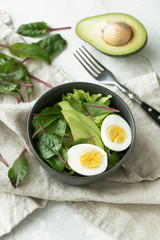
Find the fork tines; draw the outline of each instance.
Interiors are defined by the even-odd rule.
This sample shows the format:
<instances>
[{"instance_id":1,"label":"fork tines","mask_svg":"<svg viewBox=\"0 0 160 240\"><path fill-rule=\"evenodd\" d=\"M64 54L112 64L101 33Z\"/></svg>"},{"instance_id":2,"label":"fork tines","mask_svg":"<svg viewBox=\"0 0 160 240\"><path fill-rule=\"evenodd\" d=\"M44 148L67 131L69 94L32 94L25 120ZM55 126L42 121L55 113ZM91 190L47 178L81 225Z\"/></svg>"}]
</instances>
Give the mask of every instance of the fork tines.
<instances>
[{"instance_id":1,"label":"fork tines","mask_svg":"<svg viewBox=\"0 0 160 240\"><path fill-rule=\"evenodd\" d=\"M81 49L80 47L78 51L75 52L78 54L73 54L77 59L89 73L92 77L97 78L99 75L100 74L104 71L104 69L103 65L96 60L88 51L83 45ZM83 51L82 49L83 47Z\"/></svg>"}]
</instances>

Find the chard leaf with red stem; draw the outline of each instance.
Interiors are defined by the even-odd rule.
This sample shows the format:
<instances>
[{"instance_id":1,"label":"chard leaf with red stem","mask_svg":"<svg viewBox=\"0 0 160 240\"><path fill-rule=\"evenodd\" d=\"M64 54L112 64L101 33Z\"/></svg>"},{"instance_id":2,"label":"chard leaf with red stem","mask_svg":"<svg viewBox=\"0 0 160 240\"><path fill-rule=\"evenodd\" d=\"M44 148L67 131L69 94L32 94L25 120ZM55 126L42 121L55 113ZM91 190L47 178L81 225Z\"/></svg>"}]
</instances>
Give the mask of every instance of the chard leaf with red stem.
<instances>
[{"instance_id":1,"label":"chard leaf with red stem","mask_svg":"<svg viewBox=\"0 0 160 240\"><path fill-rule=\"evenodd\" d=\"M2 157L0 153L0 161L2 161L8 168L9 166L8 164L3 157Z\"/></svg>"},{"instance_id":2,"label":"chard leaf with red stem","mask_svg":"<svg viewBox=\"0 0 160 240\"><path fill-rule=\"evenodd\" d=\"M17 30L17 31L20 35L33 37L37 37L45 34L46 32L51 31L61 30L66 29L70 29L71 27L54 28L50 28L47 24L48 23L46 23L42 21L43 22L34 22L26 24L24 24L20 25L18 29Z\"/></svg>"},{"instance_id":3,"label":"chard leaf with red stem","mask_svg":"<svg viewBox=\"0 0 160 240\"><path fill-rule=\"evenodd\" d=\"M17 81L21 79L26 75L28 71L27 70L20 62L16 61L9 61L11 62L7 62L1 65L0 66L0 79L1 79L12 82L15 81Z\"/></svg>"},{"instance_id":4,"label":"chard leaf with red stem","mask_svg":"<svg viewBox=\"0 0 160 240\"><path fill-rule=\"evenodd\" d=\"M13 166L9 169L8 174L8 176L10 180L13 187L16 188L23 183L25 177L27 172L27 162L26 158L24 154L25 154L27 150L25 148L18 158L13 164Z\"/></svg>"},{"instance_id":5,"label":"chard leaf with red stem","mask_svg":"<svg viewBox=\"0 0 160 240\"><path fill-rule=\"evenodd\" d=\"M17 98L18 103L19 103L24 100L23 99L23 98L20 93L16 91L12 91L6 90L0 86L0 93L3 93L11 95Z\"/></svg>"},{"instance_id":6,"label":"chard leaf with red stem","mask_svg":"<svg viewBox=\"0 0 160 240\"><path fill-rule=\"evenodd\" d=\"M66 46L67 43L65 39L62 38L60 34L56 34L51 36L50 36L46 38L35 43L34 44L45 50L52 58L57 56L58 55L63 51Z\"/></svg>"},{"instance_id":7,"label":"chard leaf with red stem","mask_svg":"<svg viewBox=\"0 0 160 240\"><path fill-rule=\"evenodd\" d=\"M62 138L60 138L60 137L49 134L42 134L39 139L37 146L39 152L41 157L45 159L45 160L50 158L53 157L53 156L58 154L60 149L62 146Z\"/></svg>"},{"instance_id":8,"label":"chard leaf with red stem","mask_svg":"<svg viewBox=\"0 0 160 240\"><path fill-rule=\"evenodd\" d=\"M15 44L7 46L7 45L0 44L0 47L7 48L10 52L13 55L17 57L24 58L32 58L42 60L46 60L49 64L51 63L51 59L49 55L46 51L42 49L38 46L34 44L20 43L15 43Z\"/></svg>"}]
</instances>

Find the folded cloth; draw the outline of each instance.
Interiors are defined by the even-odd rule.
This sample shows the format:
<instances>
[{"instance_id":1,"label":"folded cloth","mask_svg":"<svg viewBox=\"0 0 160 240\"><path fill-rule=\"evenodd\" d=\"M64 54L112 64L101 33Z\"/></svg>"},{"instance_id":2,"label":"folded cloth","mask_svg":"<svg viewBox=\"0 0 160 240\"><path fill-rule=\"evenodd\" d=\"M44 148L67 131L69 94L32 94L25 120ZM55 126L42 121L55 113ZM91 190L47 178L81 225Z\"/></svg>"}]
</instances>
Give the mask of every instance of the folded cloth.
<instances>
[{"instance_id":1,"label":"folded cloth","mask_svg":"<svg viewBox=\"0 0 160 240\"><path fill-rule=\"evenodd\" d=\"M45 202L38 202L32 198L47 200L66 201L71 201L73 206L85 217L98 227L110 234L115 239L131 240L136 238L136 240L156 239L160 238L159 222L160 200L159 194L160 180L160 150L159 127L141 109L138 105L132 102L117 89L112 88L129 106L135 118L137 132L135 144L131 154L121 168L113 175L97 183L86 186L71 186L58 181L47 173L37 162L30 147L27 139L26 130L27 116L36 99L43 93L48 90L46 86L37 84L29 104L28 102L18 104L11 96L0 94L0 130L1 134L0 141L0 152L11 166L13 162L20 154L25 147L27 150L26 156L28 163L28 171L24 183L16 189L13 188L7 176L8 169L4 164L0 163L0 189L1 193L4 197L13 199L13 207L11 211L20 212L17 218L15 213L13 219L4 200L2 206L6 211L6 215L0 216L0 228L4 229L0 232L0 236L7 232L28 214L38 207L44 206ZM158 79L155 73L150 73L145 75L134 78L124 83L128 88L136 93L141 98L156 109L160 111L160 96ZM30 71L32 75L36 75L54 86L70 81L56 66L47 64L41 61L31 60L27 62L27 67ZM3 35L2 42L6 44L12 42L23 41L7 24L1 21L0 25L3 29ZM26 213L21 215L21 207L15 203L16 201L24 203Z\"/></svg>"}]
</instances>

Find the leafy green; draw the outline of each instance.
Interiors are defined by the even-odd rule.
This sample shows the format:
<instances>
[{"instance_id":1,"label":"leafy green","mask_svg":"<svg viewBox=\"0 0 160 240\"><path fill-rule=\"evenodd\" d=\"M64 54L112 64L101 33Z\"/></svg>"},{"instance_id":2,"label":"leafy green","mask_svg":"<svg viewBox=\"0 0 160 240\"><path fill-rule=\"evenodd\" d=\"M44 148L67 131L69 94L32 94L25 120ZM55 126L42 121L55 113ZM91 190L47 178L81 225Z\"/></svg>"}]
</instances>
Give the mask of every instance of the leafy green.
<instances>
[{"instance_id":1,"label":"leafy green","mask_svg":"<svg viewBox=\"0 0 160 240\"><path fill-rule=\"evenodd\" d=\"M90 95L90 93L80 89L73 89L73 93L67 93L66 95L62 95L62 100L64 101L68 100L72 100L76 102L83 101L89 102L93 102L97 101L101 98L102 94L98 93L99 94L94 94Z\"/></svg>"},{"instance_id":2,"label":"leafy green","mask_svg":"<svg viewBox=\"0 0 160 240\"><path fill-rule=\"evenodd\" d=\"M42 21L43 22L35 22L26 24L22 24L17 30L18 33L24 36L37 37L43 35L48 31L52 31L66 29L70 29L71 27L54 28L50 28L46 23Z\"/></svg>"},{"instance_id":3,"label":"leafy green","mask_svg":"<svg viewBox=\"0 0 160 240\"><path fill-rule=\"evenodd\" d=\"M12 45L11 45L8 47L11 54L17 57L26 58L32 58L46 60L49 64L51 63L51 59L49 55L45 50L34 44L20 43L16 43Z\"/></svg>"},{"instance_id":4,"label":"leafy green","mask_svg":"<svg viewBox=\"0 0 160 240\"><path fill-rule=\"evenodd\" d=\"M35 22L27 24L22 24L17 30L18 33L24 36L38 37L39 36L45 34L48 28L49 28L45 22Z\"/></svg>"},{"instance_id":5,"label":"leafy green","mask_svg":"<svg viewBox=\"0 0 160 240\"><path fill-rule=\"evenodd\" d=\"M32 84L28 75L25 75L23 79L24 83L28 84ZM31 87L27 87L27 92L29 97L31 95L33 91L33 87L29 86Z\"/></svg>"},{"instance_id":6,"label":"leafy green","mask_svg":"<svg viewBox=\"0 0 160 240\"><path fill-rule=\"evenodd\" d=\"M32 125L35 131L37 131L39 128L39 124L43 126L43 128L45 128L49 126L49 125L60 117L60 115L56 114L54 115L50 114L50 115L34 116L32 120Z\"/></svg>"},{"instance_id":7,"label":"leafy green","mask_svg":"<svg viewBox=\"0 0 160 240\"><path fill-rule=\"evenodd\" d=\"M35 43L34 44L45 50L51 57L55 57L61 53L64 49L65 48L67 43L66 40L63 39L60 34L57 34L50 36Z\"/></svg>"},{"instance_id":8,"label":"leafy green","mask_svg":"<svg viewBox=\"0 0 160 240\"><path fill-rule=\"evenodd\" d=\"M76 175L76 174L73 169L69 166L67 162L66 163L63 173L67 175L74 176L72 175Z\"/></svg>"},{"instance_id":9,"label":"leafy green","mask_svg":"<svg viewBox=\"0 0 160 240\"><path fill-rule=\"evenodd\" d=\"M5 62L4 64L0 65L0 79L6 80L7 81L17 81L21 79L27 74L27 70L20 62L16 61L11 61L9 62Z\"/></svg>"},{"instance_id":10,"label":"leafy green","mask_svg":"<svg viewBox=\"0 0 160 240\"><path fill-rule=\"evenodd\" d=\"M5 90L4 88L0 86L0 92L3 93L11 95L23 101L23 99L20 93L16 91Z\"/></svg>"},{"instance_id":11,"label":"leafy green","mask_svg":"<svg viewBox=\"0 0 160 240\"><path fill-rule=\"evenodd\" d=\"M66 120L65 122L64 118L60 118L58 119L53 122L47 127L45 128L45 132L48 133L58 136L64 136L64 135L66 131Z\"/></svg>"},{"instance_id":12,"label":"leafy green","mask_svg":"<svg viewBox=\"0 0 160 240\"><path fill-rule=\"evenodd\" d=\"M114 152L108 156L108 165L107 170L108 170L115 166L119 161L123 155L123 154L118 152Z\"/></svg>"},{"instance_id":13,"label":"leafy green","mask_svg":"<svg viewBox=\"0 0 160 240\"><path fill-rule=\"evenodd\" d=\"M43 114L47 115L54 114L61 114L61 110L60 106L56 105L55 105L51 107L48 107L42 110L40 113L40 114L44 115Z\"/></svg>"},{"instance_id":14,"label":"leafy green","mask_svg":"<svg viewBox=\"0 0 160 240\"><path fill-rule=\"evenodd\" d=\"M13 166L9 169L8 174L8 176L10 180L12 185L16 188L23 183L25 177L27 172L27 161L25 156L24 155L26 151L26 148L20 155L17 160L13 163Z\"/></svg>"},{"instance_id":15,"label":"leafy green","mask_svg":"<svg viewBox=\"0 0 160 240\"><path fill-rule=\"evenodd\" d=\"M0 65L1 65L8 62L13 62L11 61L16 62L20 62L18 61L14 58L3 53L0 53Z\"/></svg>"},{"instance_id":16,"label":"leafy green","mask_svg":"<svg viewBox=\"0 0 160 240\"><path fill-rule=\"evenodd\" d=\"M3 88L3 90L11 92L11 91L15 91L16 89L20 89L21 87L21 85L19 84L12 84L9 82L4 82L6 81L2 82L2 80L0 80L0 88Z\"/></svg>"},{"instance_id":17,"label":"leafy green","mask_svg":"<svg viewBox=\"0 0 160 240\"><path fill-rule=\"evenodd\" d=\"M62 138L54 135L48 134L42 134L40 137L38 142L37 145L38 150L42 158L47 159L51 158L53 156L58 154L60 149L62 146Z\"/></svg>"},{"instance_id":18,"label":"leafy green","mask_svg":"<svg viewBox=\"0 0 160 240\"><path fill-rule=\"evenodd\" d=\"M67 156L66 151L65 149L61 147L60 152L59 150L59 155L55 155L51 158L50 159L46 159L47 162L56 170L60 172L62 172L64 170L65 166L65 164L60 158L64 159L66 162L67 157L65 156Z\"/></svg>"}]
</instances>

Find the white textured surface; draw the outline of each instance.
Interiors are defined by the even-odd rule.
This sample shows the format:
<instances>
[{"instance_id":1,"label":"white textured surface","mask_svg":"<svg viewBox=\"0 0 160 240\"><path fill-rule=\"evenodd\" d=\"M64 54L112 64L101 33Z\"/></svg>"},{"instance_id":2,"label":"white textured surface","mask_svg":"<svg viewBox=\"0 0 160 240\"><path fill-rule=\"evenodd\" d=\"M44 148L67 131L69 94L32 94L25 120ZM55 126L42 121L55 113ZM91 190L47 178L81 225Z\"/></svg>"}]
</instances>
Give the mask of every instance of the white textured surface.
<instances>
[{"instance_id":1,"label":"white textured surface","mask_svg":"<svg viewBox=\"0 0 160 240\"><path fill-rule=\"evenodd\" d=\"M11 233L1 238L1 240L34 240L53 240L51 239L59 240L63 239L68 240L95 240L99 239L104 240L111 240L111 238L104 233L98 229L92 226L72 208L69 204L64 202L62 203L48 202L47 206L43 209L37 210L31 215L30 215L14 229L13 229Z\"/></svg>"},{"instance_id":2,"label":"white textured surface","mask_svg":"<svg viewBox=\"0 0 160 240\"><path fill-rule=\"evenodd\" d=\"M72 26L72 30L61 31L62 36L68 41L68 47L64 53L56 58L54 62L58 66L70 77L76 81L91 81L91 78L75 59L72 53L84 42L76 36L74 29L77 22L81 19L85 17L111 12L122 12L130 14L139 19L145 26L148 32L148 43L141 53L150 59L156 72L160 75L159 61L160 57L159 45L160 33L158 29L160 21L160 1L145 0L126 1L128 0L81 0L77 1L73 0L29 0L25 1L19 0L6 0L1 2L0 8L8 12L12 19L15 29L21 24L36 21L46 21L51 27L66 26ZM9 234L2 238L2 240L39 239L47 240L54 239L63 239L70 240L78 239L93 240L102 239L110 240L111 238L85 221L83 217L79 216L73 208L67 203L63 203L49 202L46 208L38 210L28 217ZM122 59L110 57L93 50L100 61L113 71L114 75L121 81L153 70L147 60L141 56L136 54L128 58L122 58Z\"/></svg>"}]
</instances>

